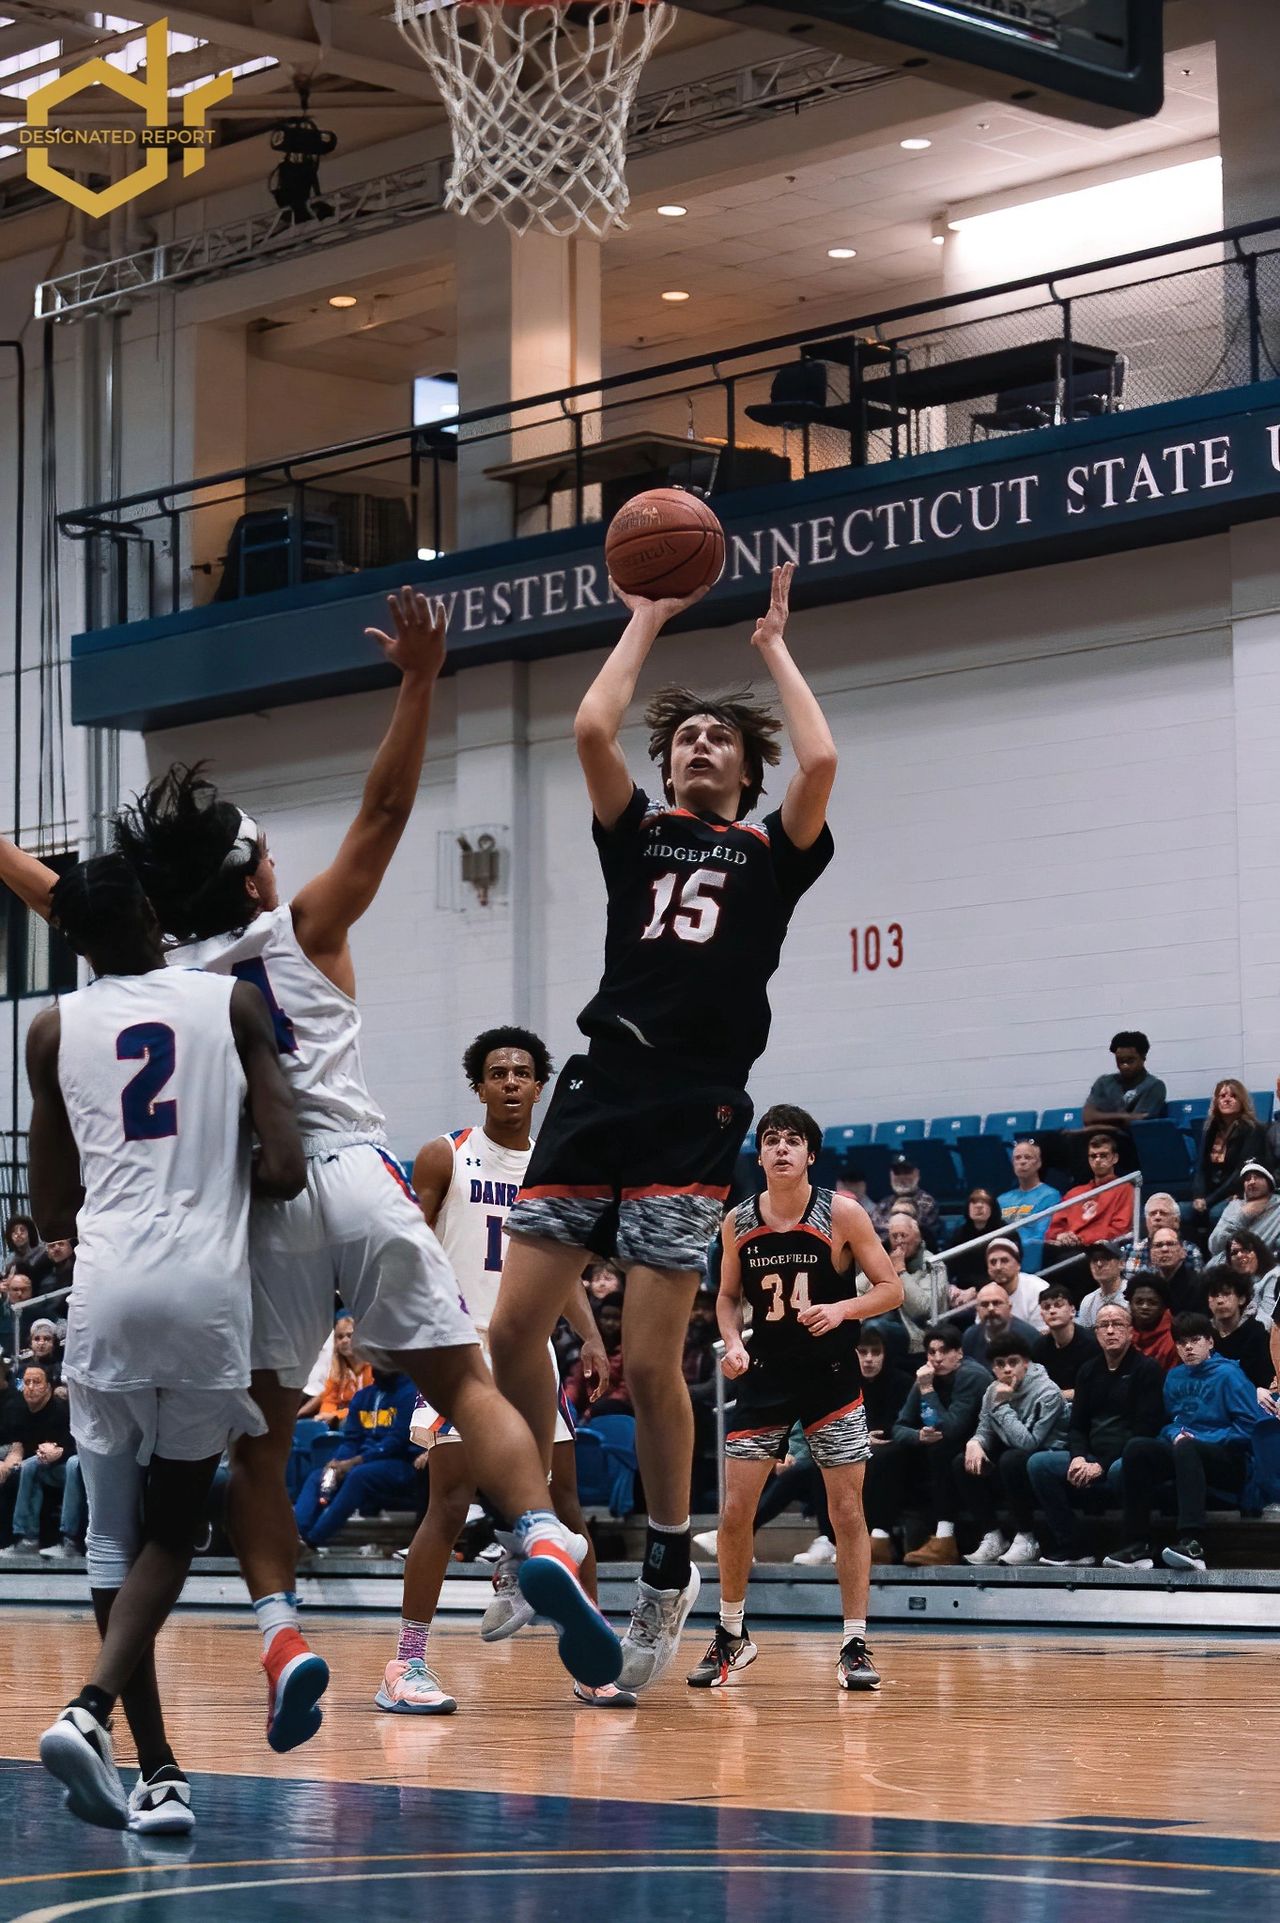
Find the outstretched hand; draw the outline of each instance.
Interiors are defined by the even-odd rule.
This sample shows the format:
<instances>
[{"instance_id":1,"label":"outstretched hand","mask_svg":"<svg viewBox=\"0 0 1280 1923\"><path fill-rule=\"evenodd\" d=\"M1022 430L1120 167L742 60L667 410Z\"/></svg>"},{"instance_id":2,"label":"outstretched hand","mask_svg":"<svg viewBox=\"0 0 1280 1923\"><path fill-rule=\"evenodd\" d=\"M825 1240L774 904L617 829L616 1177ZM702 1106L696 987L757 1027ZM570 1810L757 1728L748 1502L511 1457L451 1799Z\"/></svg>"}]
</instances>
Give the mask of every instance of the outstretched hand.
<instances>
[{"instance_id":1,"label":"outstretched hand","mask_svg":"<svg viewBox=\"0 0 1280 1923\"><path fill-rule=\"evenodd\" d=\"M758 621L752 636L752 645L762 650L785 639L785 632L789 611L789 593L795 570L793 562L773 567L771 581L771 597L769 609Z\"/></svg>"},{"instance_id":2,"label":"outstretched hand","mask_svg":"<svg viewBox=\"0 0 1280 1923\"><path fill-rule=\"evenodd\" d=\"M633 613L650 613L660 627L692 607L709 592L709 586L704 586L683 598L670 597L654 599L624 590L611 577L610 584L614 596Z\"/></svg>"},{"instance_id":3,"label":"outstretched hand","mask_svg":"<svg viewBox=\"0 0 1280 1923\"><path fill-rule=\"evenodd\" d=\"M419 591L407 586L387 597L393 630L392 634L370 627L364 631L367 637L377 642L390 662L404 674L418 674L435 681L446 657L446 620L442 604Z\"/></svg>"}]
</instances>

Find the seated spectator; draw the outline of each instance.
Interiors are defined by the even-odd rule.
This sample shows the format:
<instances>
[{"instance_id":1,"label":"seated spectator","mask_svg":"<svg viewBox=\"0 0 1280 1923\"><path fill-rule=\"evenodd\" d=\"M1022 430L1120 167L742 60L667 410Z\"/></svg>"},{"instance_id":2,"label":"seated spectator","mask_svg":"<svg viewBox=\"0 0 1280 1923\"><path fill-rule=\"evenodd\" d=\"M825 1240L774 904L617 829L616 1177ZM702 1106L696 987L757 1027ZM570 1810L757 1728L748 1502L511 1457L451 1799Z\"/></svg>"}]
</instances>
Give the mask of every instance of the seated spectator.
<instances>
[{"instance_id":1,"label":"seated spectator","mask_svg":"<svg viewBox=\"0 0 1280 1923\"><path fill-rule=\"evenodd\" d=\"M48 1273L35 1281L35 1291L38 1296L68 1289L74 1280L75 1246L69 1238L51 1238L45 1246L50 1265ZM63 1306L59 1313L65 1313L65 1296Z\"/></svg>"},{"instance_id":2,"label":"seated spectator","mask_svg":"<svg viewBox=\"0 0 1280 1923\"><path fill-rule=\"evenodd\" d=\"M1030 1361L1030 1343L1014 1331L992 1337L989 1353L995 1380L985 1392L974 1436L953 1464L960 1504L966 1508L983 1534L978 1547L963 1559L973 1567L999 1562L1015 1567L1037 1561L1040 1553L1034 1533L1034 1505L1026 1467L1032 1453L1056 1447L1065 1437L1069 1412L1061 1393L1044 1368ZM1000 1513L1007 1510L1013 1518L1015 1532L1012 1543L1000 1528Z\"/></svg>"},{"instance_id":3,"label":"seated spectator","mask_svg":"<svg viewBox=\"0 0 1280 1923\"><path fill-rule=\"evenodd\" d=\"M1280 1269L1271 1250L1250 1230L1237 1230L1232 1233L1226 1249L1226 1259L1231 1268L1249 1283L1254 1292L1251 1306L1247 1313L1257 1319L1265 1327L1269 1326L1280 1292Z\"/></svg>"},{"instance_id":4,"label":"seated spectator","mask_svg":"<svg viewBox=\"0 0 1280 1923\"><path fill-rule=\"evenodd\" d=\"M899 1154L890 1166L890 1194L883 1201L869 1205L868 1212L881 1237L887 1236L890 1219L901 1202L911 1203L926 1246L931 1250L936 1248L939 1229L939 1212L935 1199L919 1185L919 1171L907 1155Z\"/></svg>"},{"instance_id":5,"label":"seated spectator","mask_svg":"<svg viewBox=\"0 0 1280 1923\"><path fill-rule=\"evenodd\" d=\"M912 1370L899 1358L890 1356L883 1332L864 1323L858 1332L857 1353L861 1371L864 1412L868 1430L868 1439L873 1455L892 1445L892 1430L915 1380ZM896 1560L888 1527L878 1525L870 1529L872 1564L890 1564Z\"/></svg>"},{"instance_id":6,"label":"seated spectator","mask_svg":"<svg viewBox=\"0 0 1280 1923\"><path fill-rule=\"evenodd\" d=\"M609 1361L610 1377L606 1393L597 1403L591 1402L594 1379L586 1375L581 1359L575 1362L564 1378L564 1390L579 1417L620 1414L634 1415L634 1406L625 1381L622 1348L623 1292L616 1289L610 1296L592 1302L595 1321Z\"/></svg>"},{"instance_id":7,"label":"seated spectator","mask_svg":"<svg viewBox=\"0 0 1280 1923\"><path fill-rule=\"evenodd\" d=\"M1172 1333L1172 1320L1162 1279L1156 1271L1142 1271L1129 1282L1127 1293L1133 1324L1133 1343L1137 1352L1152 1357L1166 1374L1177 1364L1178 1356Z\"/></svg>"},{"instance_id":8,"label":"seated spectator","mask_svg":"<svg viewBox=\"0 0 1280 1923\"><path fill-rule=\"evenodd\" d=\"M1126 1284L1140 1269L1151 1268L1150 1251L1151 1237L1162 1229L1180 1230L1181 1214L1175 1198L1167 1192L1155 1192L1144 1203L1143 1213L1146 1236L1135 1243L1130 1241L1125 1261L1124 1273ZM1191 1274L1197 1273L1203 1266L1203 1258L1200 1251L1193 1242L1184 1243L1186 1265Z\"/></svg>"},{"instance_id":9,"label":"seated spectator","mask_svg":"<svg viewBox=\"0 0 1280 1923\"><path fill-rule=\"evenodd\" d=\"M1253 1289L1248 1279L1237 1273L1226 1263L1212 1264L1205 1274L1205 1288L1215 1350L1221 1356L1237 1363L1256 1390L1260 1404L1270 1413L1274 1398L1271 1393L1276 1378L1267 1329L1247 1312L1252 1305Z\"/></svg>"},{"instance_id":10,"label":"seated spectator","mask_svg":"<svg viewBox=\"0 0 1280 1923\"><path fill-rule=\"evenodd\" d=\"M19 1308L32 1301L34 1294L34 1284L31 1276L24 1268L14 1268L0 1282L0 1298L9 1310Z\"/></svg>"},{"instance_id":11,"label":"seated spectator","mask_svg":"<svg viewBox=\"0 0 1280 1923\"><path fill-rule=\"evenodd\" d=\"M957 1307L972 1301L978 1289L987 1278L986 1254L987 1244L960 1255L951 1255L949 1251L1001 1225L1001 1216L994 1197L989 1190L979 1187L969 1191L964 1218L948 1238L943 1256L950 1286L950 1306Z\"/></svg>"},{"instance_id":12,"label":"seated spectator","mask_svg":"<svg viewBox=\"0 0 1280 1923\"><path fill-rule=\"evenodd\" d=\"M1075 1308L1070 1291L1064 1284L1049 1282L1040 1298L1040 1310L1046 1333L1038 1337L1031 1351L1031 1361L1044 1368L1069 1403L1072 1399L1077 1378L1084 1364L1098 1356L1098 1346L1091 1331L1078 1325Z\"/></svg>"},{"instance_id":13,"label":"seated spectator","mask_svg":"<svg viewBox=\"0 0 1280 1923\"><path fill-rule=\"evenodd\" d=\"M1042 1154L1039 1145L1031 1140L1020 1140L1014 1144L1010 1155L1017 1186L1001 1193L998 1200L1004 1225L1018 1229L1023 1246L1022 1267L1027 1273L1036 1274L1042 1268L1045 1236L1049 1217L1029 1223L1025 1218L1056 1207L1062 1200L1060 1192L1042 1180Z\"/></svg>"},{"instance_id":14,"label":"seated spectator","mask_svg":"<svg viewBox=\"0 0 1280 1923\"><path fill-rule=\"evenodd\" d=\"M5 1227L4 1237L6 1256L0 1274L7 1276L20 1267L31 1276L34 1287L44 1280L52 1265L33 1219L29 1215L16 1214L9 1217Z\"/></svg>"},{"instance_id":15,"label":"seated spectator","mask_svg":"<svg viewBox=\"0 0 1280 1923\"><path fill-rule=\"evenodd\" d=\"M720 1338L716 1314L716 1292L703 1284L695 1294L685 1335L682 1360L682 1369L685 1381L692 1387L712 1380L716 1371L716 1361L712 1346Z\"/></svg>"},{"instance_id":16,"label":"seated spectator","mask_svg":"<svg viewBox=\"0 0 1280 1923\"><path fill-rule=\"evenodd\" d=\"M78 1554L87 1523L87 1507L70 1426L69 1403L54 1395L48 1368L34 1361L25 1367L21 1378L22 1410L17 1416L0 1469L0 1483L17 1474L18 1486L13 1521L13 1542L0 1556L34 1555L39 1549L41 1511L46 1490L61 1492L60 1541L46 1553L56 1556Z\"/></svg>"},{"instance_id":17,"label":"seated spectator","mask_svg":"<svg viewBox=\"0 0 1280 1923\"><path fill-rule=\"evenodd\" d=\"M1027 1343L1029 1352L1040 1331L1014 1316L1011 1296L1002 1282L991 1280L979 1292L974 1305L975 1319L971 1326L963 1330L962 1351L967 1358L976 1361L989 1370L989 1343L995 1336L1010 1332L1020 1334Z\"/></svg>"},{"instance_id":18,"label":"seated spectator","mask_svg":"<svg viewBox=\"0 0 1280 1923\"><path fill-rule=\"evenodd\" d=\"M622 1273L608 1260L601 1258L588 1263L582 1278L589 1298L594 1302L601 1301L617 1292L623 1282Z\"/></svg>"},{"instance_id":19,"label":"seated spectator","mask_svg":"<svg viewBox=\"0 0 1280 1923\"><path fill-rule=\"evenodd\" d=\"M1078 1257L1072 1269L1058 1276L1083 1293L1088 1264L1081 1252L1098 1241L1124 1242L1132 1233L1134 1210L1133 1190L1127 1183L1095 1196L1090 1191L1115 1178L1118 1158L1116 1143L1111 1135L1097 1131L1088 1138L1089 1182L1071 1187L1063 1198L1063 1206L1050 1218L1046 1239L1044 1267Z\"/></svg>"},{"instance_id":20,"label":"seated spectator","mask_svg":"<svg viewBox=\"0 0 1280 1923\"><path fill-rule=\"evenodd\" d=\"M29 1327L27 1346L19 1352L15 1360L15 1369L19 1376L28 1363L35 1362L47 1370L51 1384L56 1391L61 1378L62 1346L58 1341L56 1324L48 1318L36 1318Z\"/></svg>"},{"instance_id":21,"label":"seated spectator","mask_svg":"<svg viewBox=\"0 0 1280 1923\"><path fill-rule=\"evenodd\" d=\"M1133 1120L1160 1118L1165 1112L1167 1093L1165 1084L1147 1070L1147 1058L1151 1044L1143 1032L1134 1030L1117 1032L1109 1044L1115 1063L1114 1072L1103 1073L1095 1080L1084 1103L1082 1120L1086 1127L1104 1124L1127 1124Z\"/></svg>"},{"instance_id":22,"label":"seated spectator","mask_svg":"<svg viewBox=\"0 0 1280 1923\"><path fill-rule=\"evenodd\" d=\"M1217 1084L1201 1137L1200 1151L1194 1176L1193 1199L1183 1210L1183 1226L1204 1229L1216 1223L1238 1185L1245 1163L1258 1160L1265 1154L1265 1138L1244 1085L1236 1078L1225 1078Z\"/></svg>"},{"instance_id":23,"label":"seated spectator","mask_svg":"<svg viewBox=\"0 0 1280 1923\"><path fill-rule=\"evenodd\" d=\"M901 1335L905 1333L908 1351L918 1354L923 1350L925 1329L947 1310L949 1303L949 1290L944 1267L930 1258L925 1248L920 1225L914 1214L896 1210L889 1216L887 1234L890 1258L903 1283L904 1297L902 1307L892 1315L875 1318L874 1323L901 1354Z\"/></svg>"},{"instance_id":24,"label":"seated spectator","mask_svg":"<svg viewBox=\"0 0 1280 1923\"><path fill-rule=\"evenodd\" d=\"M1189 1312L1204 1313L1204 1267L1194 1268L1188 1259L1188 1245L1177 1230L1162 1227L1150 1237L1150 1266L1163 1282L1166 1300L1173 1315Z\"/></svg>"},{"instance_id":25,"label":"seated spectator","mask_svg":"<svg viewBox=\"0 0 1280 1923\"><path fill-rule=\"evenodd\" d=\"M1122 1501L1123 1451L1134 1436L1155 1437L1164 1421L1163 1371L1155 1361L1135 1349L1130 1311L1123 1299L1105 1304L1094 1327L1099 1352L1082 1367L1076 1381L1064 1447L1035 1453L1026 1467L1036 1504L1043 1513L1045 1533L1040 1561L1050 1566L1087 1566L1097 1559L1084 1551L1076 1511L1082 1507L1100 1510Z\"/></svg>"},{"instance_id":26,"label":"seated spectator","mask_svg":"<svg viewBox=\"0 0 1280 1923\"><path fill-rule=\"evenodd\" d=\"M1209 1248L1212 1255L1224 1254L1233 1233L1242 1229L1254 1233L1274 1255L1280 1251L1280 1199L1275 1178L1265 1164L1252 1160L1244 1164L1240 1172L1237 1197L1227 1203L1209 1237Z\"/></svg>"},{"instance_id":27,"label":"seated spectator","mask_svg":"<svg viewBox=\"0 0 1280 1923\"><path fill-rule=\"evenodd\" d=\"M1081 1301L1077 1318L1082 1328L1089 1330L1093 1329L1100 1307L1107 1303L1124 1299L1125 1291L1120 1246L1109 1240L1093 1244L1088 1251L1089 1270L1093 1288Z\"/></svg>"},{"instance_id":28,"label":"seated spectator","mask_svg":"<svg viewBox=\"0 0 1280 1923\"><path fill-rule=\"evenodd\" d=\"M1262 1417L1254 1391L1237 1363L1214 1353L1212 1324L1206 1316L1185 1313L1175 1319L1173 1332L1180 1362L1167 1376L1163 1387L1167 1421L1156 1438L1135 1437L1126 1444L1122 1463L1127 1547L1103 1560L1110 1567L1145 1569L1154 1567L1149 1538L1152 1509L1163 1485L1174 1483L1178 1539L1161 1552L1166 1567L1205 1570L1206 1558L1202 1545L1208 1489L1238 1498L1247 1477L1252 1436Z\"/></svg>"},{"instance_id":29,"label":"seated spectator","mask_svg":"<svg viewBox=\"0 0 1280 1923\"><path fill-rule=\"evenodd\" d=\"M873 1451L864 1482L864 1506L869 1525L885 1533L892 1528L912 1499L922 1502L933 1522L930 1536L903 1559L914 1566L945 1566L960 1562L955 1540L955 1487L951 1465L975 1429L983 1394L991 1379L988 1370L964 1357L956 1327L942 1322L925 1331L924 1359L893 1427L892 1445Z\"/></svg>"},{"instance_id":30,"label":"seated spectator","mask_svg":"<svg viewBox=\"0 0 1280 1923\"><path fill-rule=\"evenodd\" d=\"M338 1429L345 1420L350 1405L356 1393L373 1382L373 1370L354 1347L354 1318L347 1313L337 1317L331 1339L331 1354L322 1389L305 1400L299 1410L299 1419L311 1418L324 1422L331 1429Z\"/></svg>"},{"instance_id":31,"label":"seated spectator","mask_svg":"<svg viewBox=\"0 0 1280 1923\"><path fill-rule=\"evenodd\" d=\"M420 1454L409 1434L417 1396L413 1383L404 1374L374 1371L372 1384L353 1395L341 1432L342 1447L323 1469L316 1469L306 1480L294 1508L301 1541L310 1549L324 1547L357 1509L368 1513L384 1507L416 1509L424 1487L414 1465Z\"/></svg>"},{"instance_id":32,"label":"seated spectator","mask_svg":"<svg viewBox=\"0 0 1280 1923\"><path fill-rule=\"evenodd\" d=\"M1013 1315L1037 1333L1043 1332L1044 1325L1040 1310L1042 1285L1039 1279L1023 1272L1020 1265L1022 1253L1020 1239L1016 1231L1011 1231L1008 1235L994 1238L986 1247L986 1280L999 1282L1010 1296Z\"/></svg>"}]
</instances>

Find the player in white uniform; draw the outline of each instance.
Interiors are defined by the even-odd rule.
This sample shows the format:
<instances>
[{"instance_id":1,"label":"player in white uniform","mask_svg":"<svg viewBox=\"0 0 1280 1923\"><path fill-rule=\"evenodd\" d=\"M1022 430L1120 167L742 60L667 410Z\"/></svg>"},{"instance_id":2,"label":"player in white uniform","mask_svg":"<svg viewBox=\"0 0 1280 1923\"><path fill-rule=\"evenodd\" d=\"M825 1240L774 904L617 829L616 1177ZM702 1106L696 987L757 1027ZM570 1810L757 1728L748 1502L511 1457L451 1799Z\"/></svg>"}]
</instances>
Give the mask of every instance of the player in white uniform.
<instances>
[{"instance_id":1,"label":"player in white uniform","mask_svg":"<svg viewBox=\"0 0 1280 1923\"><path fill-rule=\"evenodd\" d=\"M349 929L370 907L409 820L418 790L434 689L445 655L444 618L422 595L406 588L388 600L394 634L368 630L401 677L394 713L366 780L361 806L331 864L282 905L264 835L195 770L172 768L116 819L116 837L183 960L254 983L268 1004L308 1155L307 1188L285 1210L254 1213L249 1241L253 1287L253 1394L268 1422L265 1436L241 1438L233 1453L228 1515L231 1533L263 1636L268 1686L268 1741L282 1752L315 1734L329 1670L300 1636L295 1581L297 1531L284 1477L302 1390L331 1323L335 1288L357 1318L359 1347L375 1365L405 1372L467 1437L476 1476L492 1504L509 1518L522 1559L518 1581L538 1611L560 1627L560 1655L575 1677L595 1687L613 1680L622 1659L617 1637L582 1589L564 1531L549 1509L539 1449L526 1422L495 1389L443 1253L387 1149L383 1118L364 1085ZM46 913L54 874L33 858L0 843L0 875L32 908Z\"/></svg>"},{"instance_id":2,"label":"player in white uniform","mask_svg":"<svg viewBox=\"0 0 1280 1923\"><path fill-rule=\"evenodd\" d=\"M74 867L52 892L52 918L99 978L36 1017L27 1040L32 1098L30 1177L33 1205L47 1235L79 1235L63 1372L89 1506L88 1574L103 1647L91 1681L40 1740L41 1760L67 1785L72 1813L107 1827L184 1832L193 1826L189 1789L168 1745L156 1684L153 1641L182 1590L220 1456L230 1440L265 1426L249 1391L251 1304L248 1241L251 1167L246 1095L259 1145L252 1171L257 1195L297 1196L306 1177L302 1147L269 1019L259 996L238 982L166 967L159 927L129 864L113 854ZM140 1755L139 1783L127 1798L110 1749L107 1718L120 1698Z\"/></svg>"},{"instance_id":3,"label":"player in white uniform","mask_svg":"<svg viewBox=\"0 0 1280 1923\"><path fill-rule=\"evenodd\" d=\"M484 1106L484 1123L433 1139L418 1152L412 1178L425 1216L441 1241L484 1346L501 1279L503 1223L522 1181L532 1150L530 1117L553 1070L544 1042L527 1029L506 1025L482 1033L466 1048L463 1071ZM430 1452L430 1503L408 1554L398 1646L374 1700L379 1709L407 1714L447 1714L458 1706L427 1662L427 1640L452 1551L477 1488L467 1451L451 1422L421 1399L410 1434ZM579 1571L588 1594L595 1595L595 1556L578 1499L571 1410L560 1392L554 1348L548 1347L547 1395L558 1402L551 1476L552 1507L567 1530L587 1549ZM532 1621L533 1613L519 1589L516 1560L504 1551L495 1575L495 1594L480 1630L486 1640L502 1640ZM583 1340L586 1364L602 1391L608 1380L607 1361L580 1281L564 1311ZM622 1705L635 1701L610 1685L593 1691L575 1682L578 1699L595 1704Z\"/></svg>"}]
</instances>

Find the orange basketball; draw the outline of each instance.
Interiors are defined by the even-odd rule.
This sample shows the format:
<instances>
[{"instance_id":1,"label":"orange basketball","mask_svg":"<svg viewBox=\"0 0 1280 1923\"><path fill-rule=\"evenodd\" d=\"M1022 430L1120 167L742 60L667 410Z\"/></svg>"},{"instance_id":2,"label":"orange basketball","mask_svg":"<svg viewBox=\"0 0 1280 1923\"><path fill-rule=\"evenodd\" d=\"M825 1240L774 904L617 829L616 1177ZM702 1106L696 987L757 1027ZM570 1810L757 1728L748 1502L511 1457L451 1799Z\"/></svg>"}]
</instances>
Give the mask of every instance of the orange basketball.
<instances>
[{"instance_id":1,"label":"orange basketball","mask_svg":"<svg viewBox=\"0 0 1280 1923\"><path fill-rule=\"evenodd\" d=\"M605 556L609 575L622 590L650 599L683 598L715 582L723 570L725 555L724 533L717 516L698 496L677 486L649 490L632 498L615 514L605 537Z\"/></svg>"}]
</instances>

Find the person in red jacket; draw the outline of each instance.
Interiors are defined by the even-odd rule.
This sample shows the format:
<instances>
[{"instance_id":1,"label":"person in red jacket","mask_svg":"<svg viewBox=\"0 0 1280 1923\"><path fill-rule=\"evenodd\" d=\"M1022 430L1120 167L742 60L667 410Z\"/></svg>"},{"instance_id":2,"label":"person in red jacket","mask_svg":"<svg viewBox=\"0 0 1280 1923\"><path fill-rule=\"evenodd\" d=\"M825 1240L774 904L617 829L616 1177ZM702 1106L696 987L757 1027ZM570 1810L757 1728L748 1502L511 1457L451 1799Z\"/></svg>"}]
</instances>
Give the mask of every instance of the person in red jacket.
<instances>
[{"instance_id":1,"label":"person in red jacket","mask_svg":"<svg viewBox=\"0 0 1280 1923\"><path fill-rule=\"evenodd\" d=\"M1089 1284L1087 1247L1102 1240L1128 1244L1134 1236L1134 1189L1127 1184L1094 1196L1091 1191L1116 1177L1118 1156L1116 1140L1110 1133L1101 1131L1091 1134L1088 1141L1089 1181L1067 1190L1062 1205L1049 1220L1041 1271L1047 1271L1055 1264L1072 1264L1058 1268L1053 1279L1067 1283L1078 1303Z\"/></svg>"}]
</instances>

